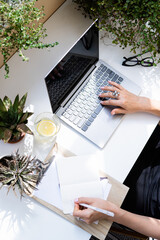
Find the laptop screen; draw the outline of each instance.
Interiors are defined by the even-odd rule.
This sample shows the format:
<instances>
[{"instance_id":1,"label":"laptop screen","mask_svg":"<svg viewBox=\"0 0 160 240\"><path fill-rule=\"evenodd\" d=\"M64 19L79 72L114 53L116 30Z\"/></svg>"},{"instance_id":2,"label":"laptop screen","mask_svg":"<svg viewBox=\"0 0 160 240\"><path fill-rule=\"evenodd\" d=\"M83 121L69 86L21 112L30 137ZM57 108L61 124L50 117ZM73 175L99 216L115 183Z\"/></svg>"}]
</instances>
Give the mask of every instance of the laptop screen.
<instances>
[{"instance_id":1,"label":"laptop screen","mask_svg":"<svg viewBox=\"0 0 160 240\"><path fill-rule=\"evenodd\" d=\"M93 23L91 27L81 38L66 55L56 66L56 67L52 69L45 79L46 84L51 104L53 112L57 110L61 104L73 90L93 64L97 62L99 58L99 37L98 30Z\"/></svg>"}]
</instances>

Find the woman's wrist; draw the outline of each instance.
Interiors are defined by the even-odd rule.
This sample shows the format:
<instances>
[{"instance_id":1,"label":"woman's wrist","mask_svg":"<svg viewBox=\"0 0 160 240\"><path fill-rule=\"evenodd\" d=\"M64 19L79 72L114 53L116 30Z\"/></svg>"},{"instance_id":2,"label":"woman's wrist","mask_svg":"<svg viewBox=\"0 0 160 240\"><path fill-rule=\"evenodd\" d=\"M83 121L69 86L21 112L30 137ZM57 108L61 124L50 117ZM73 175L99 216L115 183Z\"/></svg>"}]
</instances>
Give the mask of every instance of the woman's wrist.
<instances>
[{"instance_id":1,"label":"woman's wrist","mask_svg":"<svg viewBox=\"0 0 160 240\"><path fill-rule=\"evenodd\" d=\"M116 205L112 203L107 201L107 204L105 208L103 208L114 213L114 217L109 217L106 215L103 217L106 219L110 219L108 220L114 221L118 223L122 223L121 222L123 218L123 217L127 211L124 210Z\"/></svg>"},{"instance_id":2,"label":"woman's wrist","mask_svg":"<svg viewBox=\"0 0 160 240\"><path fill-rule=\"evenodd\" d=\"M138 96L137 105L137 111L142 112L149 112L150 110L150 105L149 98L140 96Z\"/></svg>"},{"instance_id":3,"label":"woman's wrist","mask_svg":"<svg viewBox=\"0 0 160 240\"><path fill-rule=\"evenodd\" d=\"M139 111L141 111L149 113L160 116L160 101L155 100L147 98L148 97L141 97L140 95L138 105Z\"/></svg>"}]
</instances>

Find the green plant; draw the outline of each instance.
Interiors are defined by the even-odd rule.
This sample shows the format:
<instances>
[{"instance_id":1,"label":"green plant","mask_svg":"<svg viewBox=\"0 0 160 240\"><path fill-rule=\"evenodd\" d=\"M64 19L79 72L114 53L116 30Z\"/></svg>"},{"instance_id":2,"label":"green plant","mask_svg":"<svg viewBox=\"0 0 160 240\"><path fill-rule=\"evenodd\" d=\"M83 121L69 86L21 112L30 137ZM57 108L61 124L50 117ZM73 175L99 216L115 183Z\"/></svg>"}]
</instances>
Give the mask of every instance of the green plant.
<instances>
[{"instance_id":1,"label":"green plant","mask_svg":"<svg viewBox=\"0 0 160 240\"><path fill-rule=\"evenodd\" d=\"M72 1L78 4L78 9L83 11L84 16L90 16L94 20L98 18L99 20L99 28L108 32L112 34L113 38L113 43L118 44L124 48L130 46L132 52L136 53L137 49L141 49L141 53L150 52L153 57L157 63L160 61L158 54L160 50L160 0L87 0L74 0Z\"/></svg>"},{"instance_id":2,"label":"green plant","mask_svg":"<svg viewBox=\"0 0 160 240\"><path fill-rule=\"evenodd\" d=\"M50 44L44 44L41 40L47 36L45 27L43 29L43 24L39 22L44 16L44 7L40 9L34 6L37 0L9 0L11 1L4 0L0 0L0 51L2 54L6 73L5 78L9 78L9 67L7 61L12 51L16 49L19 53L23 60L23 61L27 61L29 59L23 54L23 50L26 50L30 48L38 48L42 49L44 48L53 47L58 44L57 42Z\"/></svg>"},{"instance_id":3,"label":"green plant","mask_svg":"<svg viewBox=\"0 0 160 240\"><path fill-rule=\"evenodd\" d=\"M8 141L12 142L16 141L20 139L23 132L24 133L33 134L31 130L27 127L28 117L29 117L34 113L28 112L23 112L23 111L27 96L27 92L19 101L19 95L17 95L15 99L13 105L10 99L6 96L5 96L3 100L1 98L0 101L0 140L1 138L4 142L8 142Z\"/></svg>"},{"instance_id":4,"label":"green plant","mask_svg":"<svg viewBox=\"0 0 160 240\"><path fill-rule=\"evenodd\" d=\"M8 187L8 191L12 188L15 193L16 193L16 188L17 186L20 193L21 198L25 192L26 195L27 194L31 194L33 190L37 189L36 186L40 181L51 163L51 161L44 163L37 159L30 156L26 156L20 155L17 150L17 152L16 153L11 155L0 158L0 179L1 187L6 186Z\"/></svg>"}]
</instances>

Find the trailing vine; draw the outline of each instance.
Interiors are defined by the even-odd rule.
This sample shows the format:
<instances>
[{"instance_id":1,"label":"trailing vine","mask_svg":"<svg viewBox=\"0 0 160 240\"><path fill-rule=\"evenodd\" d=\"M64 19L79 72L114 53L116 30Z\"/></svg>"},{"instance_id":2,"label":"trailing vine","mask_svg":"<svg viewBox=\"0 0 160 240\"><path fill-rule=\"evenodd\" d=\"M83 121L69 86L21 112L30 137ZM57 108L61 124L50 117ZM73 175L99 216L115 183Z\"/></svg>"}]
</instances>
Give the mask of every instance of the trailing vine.
<instances>
[{"instance_id":1,"label":"trailing vine","mask_svg":"<svg viewBox=\"0 0 160 240\"><path fill-rule=\"evenodd\" d=\"M85 16L88 16L94 20L99 19L99 29L105 30L107 32L111 33L113 37L113 43L118 44L123 48L130 46L132 52L136 53L137 49L141 49L141 53L150 52L156 63L160 63L160 58L158 55L160 51L160 0L86 0L72 0L78 5L77 9L82 11Z\"/></svg>"},{"instance_id":2,"label":"trailing vine","mask_svg":"<svg viewBox=\"0 0 160 240\"><path fill-rule=\"evenodd\" d=\"M19 56L22 57L23 61L28 61L28 58L25 56L24 51L25 50L33 48L37 48L41 49L46 48L53 47L58 44L57 42L53 43L45 44L41 41L47 36L45 27L43 29L43 24L39 22L44 16L44 7L39 8L35 7L36 0L12 0L8 1L2 0L0 2L0 51L3 56L3 61L5 68L6 73L5 74L5 78L9 78L9 67L7 61L12 51L16 49L19 53Z\"/></svg>"}]
</instances>

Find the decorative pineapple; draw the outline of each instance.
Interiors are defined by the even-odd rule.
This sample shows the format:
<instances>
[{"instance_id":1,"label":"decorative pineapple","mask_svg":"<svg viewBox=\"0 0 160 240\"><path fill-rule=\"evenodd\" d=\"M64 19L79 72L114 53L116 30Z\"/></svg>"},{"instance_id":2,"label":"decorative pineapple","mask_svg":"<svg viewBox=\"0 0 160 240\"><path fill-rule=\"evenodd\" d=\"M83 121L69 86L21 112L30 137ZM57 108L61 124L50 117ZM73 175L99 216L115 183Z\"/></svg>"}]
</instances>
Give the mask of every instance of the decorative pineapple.
<instances>
[{"instance_id":1,"label":"decorative pineapple","mask_svg":"<svg viewBox=\"0 0 160 240\"><path fill-rule=\"evenodd\" d=\"M19 95L17 95L15 99L13 105L10 99L6 96L5 96L3 100L1 98L0 101L0 139L1 139L5 142L16 142L20 140L24 134L24 133L33 134L32 132L26 125L28 121L27 118L31 116L34 113L28 112L23 112L27 96L27 92L19 101Z\"/></svg>"},{"instance_id":2,"label":"decorative pineapple","mask_svg":"<svg viewBox=\"0 0 160 240\"><path fill-rule=\"evenodd\" d=\"M31 158L31 156L21 156L17 151L16 153L9 156L5 156L1 158L0 159L0 183L3 185L0 187L7 186L8 186L8 191L12 188L16 195L16 188L18 187L21 197L23 196L23 193L27 194L31 194L33 190L37 189L36 186L39 183L43 176L46 171L50 165L52 161L52 160L47 161L49 162L44 163L39 160L35 158Z\"/></svg>"}]
</instances>

